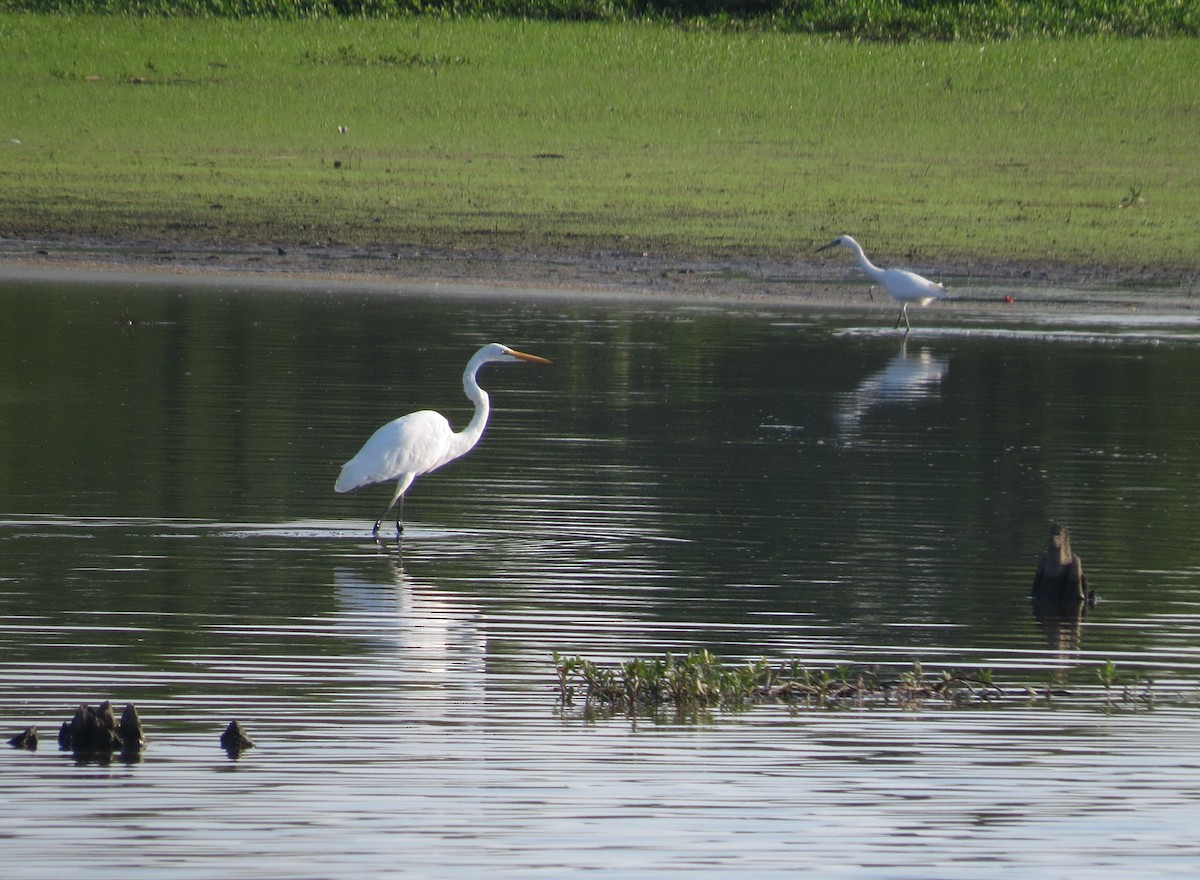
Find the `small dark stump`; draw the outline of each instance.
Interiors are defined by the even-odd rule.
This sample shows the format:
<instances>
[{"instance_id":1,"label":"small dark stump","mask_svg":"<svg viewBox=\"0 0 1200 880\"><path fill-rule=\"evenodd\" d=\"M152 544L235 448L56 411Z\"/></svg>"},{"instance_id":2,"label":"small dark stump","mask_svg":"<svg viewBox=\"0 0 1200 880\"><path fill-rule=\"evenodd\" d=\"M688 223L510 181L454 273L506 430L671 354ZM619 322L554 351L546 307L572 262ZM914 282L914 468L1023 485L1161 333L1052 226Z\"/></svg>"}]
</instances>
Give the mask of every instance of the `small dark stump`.
<instances>
[{"instance_id":1,"label":"small dark stump","mask_svg":"<svg viewBox=\"0 0 1200 880\"><path fill-rule=\"evenodd\" d=\"M94 709L88 705L80 705L72 719L61 726L58 738L60 748L78 753L126 751L135 752L141 749L145 743L141 722L135 707L131 704L127 704L118 723L115 717L110 702L106 701Z\"/></svg>"},{"instance_id":2,"label":"small dark stump","mask_svg":"<svg viewBox=\"0 0 1200 880\"><path fill-rule=\"evenodd\" d=\"M1039 602L1078 603L1094 603L1094 593L1089 592L1081 559L1072 552L1068 530L1057 523L1052 523L1047 548L1039 563L1031 591L1031 598Z\"/></svg>"},{"instance_id":3,"label":"small dark stump","mask_svg":"<svg viewBox=\"0 0 1200 880\"><path fill-rule=\"evenodd\" d=\"M118 729L119 734L126 750L143 748L145 744L144 731L138 714L133 704L129 702L123 711Z\"/></svg>"},{"instance_id":4,"label":"small dark stump","mask_svg":"<svg viewBox=\"0 0 1200 880\"><path fill-rule=\"evenodd\" d=\"M37 727L33 726L26 729L22 732L8 741L9 745L13 747L33 751L37 749L38 741L38 734Z\"/></svg>"},{"instance_id":5,"label":"small dark stump","mask_svg":"<svg viewBox=\"0 0 1200 880\"><path fill-rule=\"evenodd\" d=\"M255 743L247 736L238 722L234 720L229 725L221 736L220 741L222 746L231 757L237 757L242 751L254 747Z\"/></svg>"}]
</instances>

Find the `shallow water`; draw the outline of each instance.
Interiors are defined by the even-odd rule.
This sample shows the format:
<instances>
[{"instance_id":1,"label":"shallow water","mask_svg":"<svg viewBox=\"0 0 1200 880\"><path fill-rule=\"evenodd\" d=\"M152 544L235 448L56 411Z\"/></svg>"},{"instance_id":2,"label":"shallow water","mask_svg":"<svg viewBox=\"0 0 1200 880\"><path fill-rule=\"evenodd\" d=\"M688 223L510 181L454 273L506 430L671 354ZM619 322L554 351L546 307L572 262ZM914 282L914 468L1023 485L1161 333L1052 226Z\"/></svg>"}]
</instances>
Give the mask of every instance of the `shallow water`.
<instances>
[{"instance_id":1,"label":"shallow water","mask_svg":"<svg viewBox=\"0 0 1200 880\"><path fill-rule=\"evenodd\" d=\"M505 296L391 296L357 290L169 281L115 285L56 282L0 286L0 716L8 736L37 723L41 748L0 750L0 792L10 813L0 843L14 877L61 877L85 863L101 875L282 877L503 875L564 877L602 870L607 876L1106 877L1196 874L1200 853L1192 828L1200 795L1200 511L1197 506L1200 334L1191 316L954 308L918 312L907 342L889 331L892 314ZM807 711L768 706L698 718L594 718L557 706L552 651L611 661L703 647L735 660L765 657L823 667L850 662L992 669L1010 695L988 707ZM480 447L411 491L403 555L369 537L387 490L333 494L336 471L378 424L414 408L439 408L459 427L470 417L459 374L471 352L492 339L552 358L554 365L487 367L494 416ZM53 735L79 702L135 702L151 741L137 760L80 760L57 750ZM1025 598L1052 520L1068 525L1100 603L1081 618L1038 619ZM235 761L216 742L233 717L259 742ZM1121 685L1106 695L1096 670L1111 658Z\"/></svg>"}]
</instances>

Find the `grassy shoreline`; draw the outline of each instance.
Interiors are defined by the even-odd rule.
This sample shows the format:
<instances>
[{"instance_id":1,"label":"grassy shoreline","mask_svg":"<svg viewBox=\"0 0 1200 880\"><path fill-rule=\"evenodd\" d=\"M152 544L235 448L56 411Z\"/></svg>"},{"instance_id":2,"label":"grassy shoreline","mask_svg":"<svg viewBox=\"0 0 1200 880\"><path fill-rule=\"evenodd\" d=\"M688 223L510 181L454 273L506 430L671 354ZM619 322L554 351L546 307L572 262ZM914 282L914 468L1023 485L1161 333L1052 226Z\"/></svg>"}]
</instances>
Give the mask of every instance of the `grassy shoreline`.
<instances>
[{"instance_id":1,"label":"grassy shoreline","mask_svg":"<svg viewBox=\"0 0 1200 880\"><path fill-rule=\"evenodd\" d=\"M557 259L606 252L792 264L838 232L854 232L878 259L948 266L1067 266L1114 274L1200 270L1194 232L1200 225L1200 169L1193 159L1200 44L1197 40L1021 40L995 44L863 45L773 33L701 33L656 25L411 20L286 22L152 20L0 14L0 37L10 49L0 66L11 87L0 99L0 237L234 249L262 245L513 253Z\"/></svg>"}]
</instances>

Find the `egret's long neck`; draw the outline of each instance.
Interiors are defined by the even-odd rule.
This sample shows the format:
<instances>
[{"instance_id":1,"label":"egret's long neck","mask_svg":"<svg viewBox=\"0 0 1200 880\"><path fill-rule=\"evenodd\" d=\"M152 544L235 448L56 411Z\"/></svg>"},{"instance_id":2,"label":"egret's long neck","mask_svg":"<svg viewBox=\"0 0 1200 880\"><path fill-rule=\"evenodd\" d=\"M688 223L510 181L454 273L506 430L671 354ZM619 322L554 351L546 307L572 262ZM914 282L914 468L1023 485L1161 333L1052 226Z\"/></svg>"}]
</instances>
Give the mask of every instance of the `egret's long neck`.
<instances>
[{"instance_id":1,"label":"egret's long neck","mask_svg":"<svg viewBox=\"0 0 1200 880\"><path fill-rule=\"evenodd\" d=\"M456 443L455 456L464 454L476 445L483 433L490 415L490 404L489 395L476 382L476 373L482 364L471 360L463 374L463 383L465 395L475 404L475 411L468 425L461 431L455 433Z\"/></svg>"},{"instance_id":2,"label":"egret's long neck","mask_svg":"<svg viewBox=\"0 0 1200 880\"><path fill-rule=\"evenodd\" d=\"M857 261L864 272L877 281L881 281L883 270L872 263L867 257L861 246L854 240L845 243L853 252Z\"/></svg>"}]
</instances>

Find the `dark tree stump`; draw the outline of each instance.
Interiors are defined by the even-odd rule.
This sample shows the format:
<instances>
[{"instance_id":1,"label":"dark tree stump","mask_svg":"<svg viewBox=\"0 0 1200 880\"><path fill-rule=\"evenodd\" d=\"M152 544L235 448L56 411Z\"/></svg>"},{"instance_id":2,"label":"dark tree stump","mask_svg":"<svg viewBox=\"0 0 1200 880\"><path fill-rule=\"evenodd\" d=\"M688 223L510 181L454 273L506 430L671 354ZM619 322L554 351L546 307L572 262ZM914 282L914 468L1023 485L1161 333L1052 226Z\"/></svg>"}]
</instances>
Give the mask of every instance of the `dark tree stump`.
<instances>
[{"instance_id":1,"label":"dark tree stump","mask_svg":"<svg viewBox=\"0 0 1200 880\"><path fill-rule=\"evenodd\" d=\"M1057 523L1052 523L1047 548L1039 563L1031 591L1031 598L1038 601L1069 603L1090 602L1093 595L1089 593L1081 559L1072 552L1068 530Z\"/></svg>"},{"instance_id":2,"label":"dark tree stump","mask_svg":"<svg viewBox=\"0 0 1200 880\"><path fill-rule=\"evenodd\" d=\"M18 748L33 751L37 749L38 741L38 734L37 727L33 726L26 729L19 734L8 741L9 745Z\"/></svg>"},{"instance_id":3,"label":"dark tree stump","mask_svg":"<svg viewBox=\"0 0 1200 880\"><path fill-rule=\"evenodd\" d=\"M94 709L88 705L80 705L73 718L62 725L58 737L60 748L78 753L109 752L118 751L135 752L143 748L144 742L140 720L132 704L127 705L118 724L109 701L105 701Z\"/></svg>"},{"instance_id":4,"label":"dark tree stump","mask_svg":"<svg viewBox=\"0 0 1200 880\"><path fill-rule=\"evenodd\" d=\"M221 736L220 740L221 744L231 757L236 757L243 751L256 745L245 733L238 722L234 720L228 726Z\"/></svg>"},{"instance_id":5,"label":"dark tree stump","mask_svg":"<svg viewBox=\"0 0 1200 880\"><path fill-rule=\"evenodd\" d=\"M133 704L129 702L123 711L118 728L118 732L125 750L140 749L145 745L145 738L140 718Z\"/></svg>"}]
</instances>

